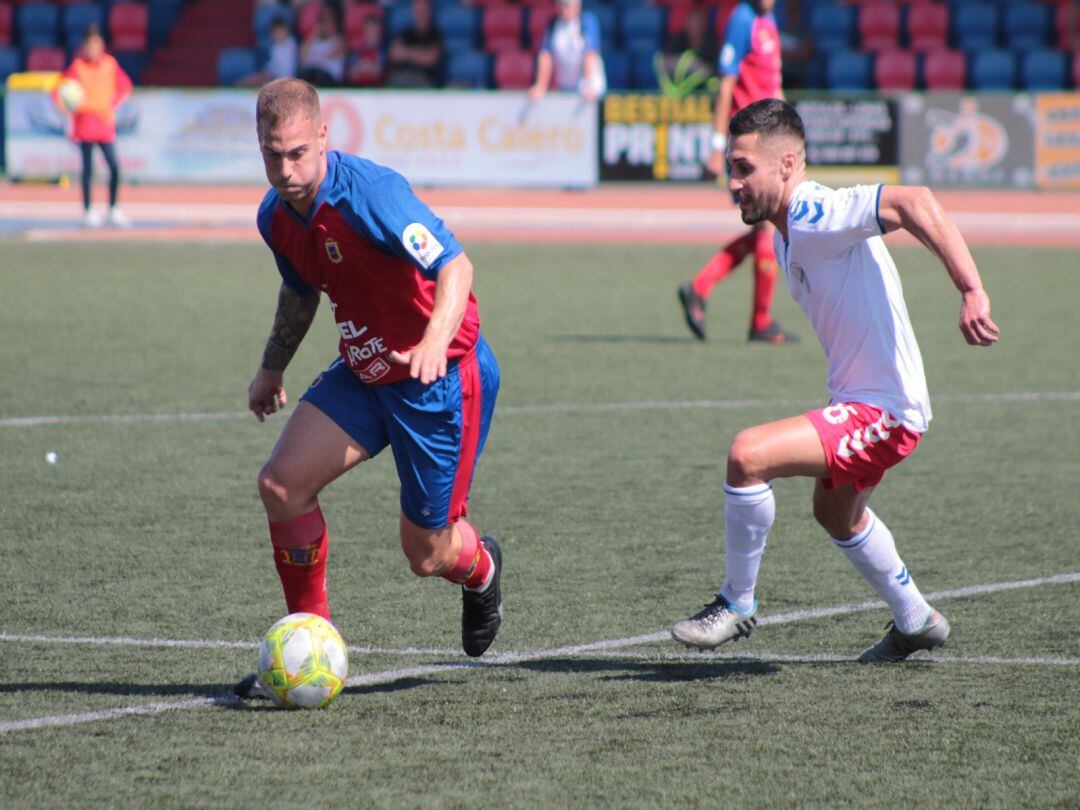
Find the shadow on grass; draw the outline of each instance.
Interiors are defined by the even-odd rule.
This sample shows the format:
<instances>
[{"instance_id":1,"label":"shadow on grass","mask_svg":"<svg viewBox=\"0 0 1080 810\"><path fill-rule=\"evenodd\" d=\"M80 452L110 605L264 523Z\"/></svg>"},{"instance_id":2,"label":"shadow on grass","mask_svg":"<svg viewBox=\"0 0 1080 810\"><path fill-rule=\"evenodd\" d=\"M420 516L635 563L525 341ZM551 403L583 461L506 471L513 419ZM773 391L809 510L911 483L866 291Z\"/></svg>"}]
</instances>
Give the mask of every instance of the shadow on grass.
<instances>
[{"instance_id":1,"label":"shadow on grass","mask_svg":"<svg viewBox=\"0 0 1080 810\"><path fill-rule=\"evenodd\" d=\"M593 335L551 335L550 339L557 342L592 343L624 344L683 345L696 342L694 338L688 336L684 337L653 335L611 335L595 334Z\"/></svg>"},{"instance_id":2,"label":"shadow on grass","mask_svg":"<svg viewBox=\"0 0 1080 810\"><path fill-rule=\"evenodd\" d=\"M605 680L631 680L647 682L688 682L738 676L752 676L771 675L779 672L779 668L769 663L755 661L705 660L701 662L633 661L620 660L616 658L574 658L529 661L513 665L519 667L545 673L568 672L578 674L602 674Z\"/></svg>"},{"instance_id":3,"label":"shadow on grass","mask_svg":"<svg viewBox=\"0 0 1080 810\"><path fill-rule=\"evenodd\" d=\"M153 696L168 697L186 696L195 697L215 697L232 693L232 685L210 684L142 684L107 682L94 683L84 682L58 681L60 682L25 682L0 684L0 693L43 692L67 692L79 694L96 694L149 697Z\"/></svg>"}]
</instances>

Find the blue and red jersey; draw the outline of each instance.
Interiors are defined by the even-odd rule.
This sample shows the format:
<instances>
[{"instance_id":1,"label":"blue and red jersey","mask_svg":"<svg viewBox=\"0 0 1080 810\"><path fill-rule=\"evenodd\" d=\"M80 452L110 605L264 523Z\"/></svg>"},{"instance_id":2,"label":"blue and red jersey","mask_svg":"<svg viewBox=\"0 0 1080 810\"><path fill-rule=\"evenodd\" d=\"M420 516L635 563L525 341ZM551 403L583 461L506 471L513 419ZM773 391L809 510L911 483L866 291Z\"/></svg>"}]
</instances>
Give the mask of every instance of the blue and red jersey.
<instances>
[{"instance_id":1,"label":"blue and red jersey","mask_svg":"<svg viewBox=\"0 0 1080 810\"><path fill-rule=\"evenodd\" d=\"M420 342L432 314L436 281L440 269L462 253L462 248L442 220L417 198L404 178L394 170L354 156L328 150L326 175L306 221L281 199L276 189L269 189L258 211L258 228L272 251L284 283L298 292L323 291L329 297L339 335L339 353L360 382L382 385L410 378L408 367L391 362L389 352L409 350ZM478 341L480 323L476 299L471 293L463 320L449 347L448 359L453 361L467 354Z\"/></svg>"},{"instance_id":2,"label":"blue and red jersey","mask_svg":"<svg viewBox=\"0 0 1080 810\"><path fill-rule=\"evenodd\" d=\"M737 6L729 19L719 60L719 71L721 76L735 76L731 115L758 100L778 97L781 91L782 79L781 43L774 15L770 12L759 14L751 3L743 1Z\"/></svg>"}]
</instances>

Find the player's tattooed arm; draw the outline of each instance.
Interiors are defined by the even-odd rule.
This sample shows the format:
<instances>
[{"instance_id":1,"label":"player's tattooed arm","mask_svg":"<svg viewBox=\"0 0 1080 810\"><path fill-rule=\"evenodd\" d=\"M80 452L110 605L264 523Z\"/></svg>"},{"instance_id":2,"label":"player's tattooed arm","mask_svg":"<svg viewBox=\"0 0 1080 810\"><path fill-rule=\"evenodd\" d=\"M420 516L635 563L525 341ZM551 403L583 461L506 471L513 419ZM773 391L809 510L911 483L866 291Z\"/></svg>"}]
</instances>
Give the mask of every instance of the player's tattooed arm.
<instances>
[{"instance_id":1,"label":"player's tattooed arm","mask_svg":"<svg viewBox=\"0 0 1080 810\"><path fill-rule=\"evenodd\" d=\"M261 367L269 371L281 372L287 367L312 323L319 304L320 295L319 291L297 292L286 284L282 284L279 293L277 308L273 326L265 347Z\"/></svg>"}]
</instances>

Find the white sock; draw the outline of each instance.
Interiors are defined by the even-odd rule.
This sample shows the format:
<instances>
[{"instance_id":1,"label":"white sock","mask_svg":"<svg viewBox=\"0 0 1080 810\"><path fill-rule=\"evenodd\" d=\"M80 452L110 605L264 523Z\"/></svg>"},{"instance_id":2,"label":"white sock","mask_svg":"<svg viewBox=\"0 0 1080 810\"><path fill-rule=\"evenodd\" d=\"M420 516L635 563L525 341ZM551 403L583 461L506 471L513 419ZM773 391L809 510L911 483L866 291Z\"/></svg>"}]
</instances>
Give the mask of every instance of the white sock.
<instances>
[{"instance_id":1,"label":"white sock","mask_svg":"<svg viewBox=\"0 0 1080 810\"><path fill-rule=\"evenodd\" d=\"M867 509L870 521L866 529L854 536L845 540L833 539L834 543L838 546L864 579L871 584L879 596L892 609L895 627L902 633L913 633L922 627L932 612L931 606L926 602L896 550L893 537L887 526L871 511Z\"/></svg>"},{"instance_id":2,"label":"white sock","mask_svg":"<svg viewBox=\"0 0 1080 810\"><path fill-rule=\"evenodd\" d=\"M765 548L767 535L775 519L775 502L771 485L766 483L743 488L733 487L725 483L725 579L718 593L738 610L745 613L753 612L755 605L754 593L761 557Z\"/></svg>"}]
</instances>

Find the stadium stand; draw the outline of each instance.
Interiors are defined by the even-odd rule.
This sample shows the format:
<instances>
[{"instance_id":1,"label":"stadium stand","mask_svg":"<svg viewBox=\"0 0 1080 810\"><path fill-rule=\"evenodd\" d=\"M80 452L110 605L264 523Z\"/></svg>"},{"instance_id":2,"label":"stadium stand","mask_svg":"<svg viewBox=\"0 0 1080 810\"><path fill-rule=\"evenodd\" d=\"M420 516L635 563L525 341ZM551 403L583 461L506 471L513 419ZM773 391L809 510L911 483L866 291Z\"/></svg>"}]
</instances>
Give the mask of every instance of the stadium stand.
<instances>
[{"instance_id":1,"label":"stadium stand","mask_svg":"<svg viewBox=\"0 0 1080 810\"><path fill-rule=\"evenodd\" d=\"M1026 89L1034 91L1054 91L1066 89L1068 80L1068 55L1061 51L1044 49L1031 51L1022 55L1021 66L1021 85Z\"/></svg>"},{"instance_id":2,"label":"stadium stand","mask_svg":"<svg viewBox=\"0 0 1080 810\"><path fill-rule=\"evenodd\" d=\"M627 51L649 51L653 53L660 48L665 30L665 10L656 6L637 5L628 7L622 12L618 26L619 34L624 47ZM605 31L601 20L601 32Z\"/></svg>"},{"instance_id":3,"label":"stadium stand","mask_svg":"<svg viewBox=\"0 0 1080 810\"><path fill-rule=\"evenodd\" d=\"M19 45L26 51L40 45L54 46L58 44L59 6L41 2L34 2L20 5L15 8L16 34Z\"/></svg>"},{"instance_id":4,"label":"stadium stand","mask_svg":"<svg viewBox=\"0 0 1080 810\"><path fill-rule=\"evenodd\" d=\"M444 4L435 7L435 26L442 34L445 51L452 57L458 52L472 51L476 44L479 27L478 9L472 6L464 6ZM477 62L474 56L470 56L473 62Z\"/></svg>"},{"instance_id":5,"label":"stadium stand","mask_svg":"<svg viewBox=\"0 0 1080 810\"><path fill-rule=\"evenodd\" d=\"M229 86L235 84L238 80L255 72L257 68L257 61L255 49L250 48L224 48L219 52L217 62L217 75L219 84Z\"/></svg>"},{"instance_id":6,"label":"stadium stand","mask_svg":"<svg viewBox=\"0 0 1080 810\"><path fill-rule=\"evenodd\" d=\"M345 13L343 23L343 30L350 49L356 50L364 43L365 31L365 25L368 19L373 16L383 19L384 14L383 7L376 5L356 5L350 7ZM303 32L304 28L302 21L307 9L319 10L316 4L310 3L302 7L296 26L301 37L305 36Z\"/></svg>"},{"instance_id":7,"label":"stadium stand","mask_svg":"<svg viewBox=\"0 0 1080 810\"><path fill-rule=\"evenodd\" d=\"M826 66L826 80L828 89L838 91L863 91L872 89L874 56L870 53L851 50L833 52L829 55Z\"/></svg>"},{"instance_id":8,"label":"stadium stand","mask_svg":"<svg viewBox=\"0 0 1080 810\"><path fill-rule=\"evenodd\" d=\"M25 69L29 71L63 71L67 66L66 54L64 49L58 46L38 45L30 48L27 54Z\"/></svg>"},{"instance_id":9,"label":"stadium stand","mask_svg":"<svg viewBox=\"0 0 1080 810\"><path fill-rule=\"evenodd\" d=\"M932 2L910 5L907 15L907 22L906 26L908 45L912 50L922 52L933 50L942 50L948 48L949 18L949 10L947 6Z\"/></svg>"},{"instance_id":10,"label":"stadium stand","mask_svg":"<svg viewBox=\"0 0 1080 810\"><path fill-rule=\"evenodd\" d=\"M995 6L985 2L974 2L957 5L954 12L952 27L955 47L968 53L995 48L997 41L998 11Z\"/></svg>"},{"instance_id":11,"label":"stadium stand","mask_svg":"<svg viewBox=\"0 0 1080 810\"><path fill-rule=\"evenodd\" d=\"M495 52L493 69L495 85L498 89L515 90L526 89L531 86L533 79L535 59L529 51L520 50L499 50Z\"/></svg>"},{"instance_id":12,"label":"stadium stand","mask_svg":"<svg viewBox=\"0 0 1080 810\"><path fill-rule=\"evenodd\" d=\"M874 67L874 84L879 90L890 91L912 90L916 88L918 71L918 60L915 52L908 50L892 50L890 51L879 51L876 56Z\"/></svg>"},{"instance_id":13,"label":"stadium stand","mask_svg":"<svg viewBox=\"0 0 1080 810\"><path fill-rule=\"evenodd\" d=\"M448 87L475 89L483 89L488 87L490 83L491 59L490 55L481 51L460 49L449 53L446 66L446 83Z\"/></svg>"},{"instance_id":14,"label":"stadium stand","mask_svg":"<svg viewBox=\"0 0 1080 810\"><path fill-rule=\"evenodd\" d=\"M923 58L923 85L926 89L943 91L956 90L963 90L965 85L967 66L967 58L963 52L947 50L928 52Z\"/></svg>"},{"instance_id":15,"label":"stadium stand","mask_svg":"<svg viewBox=\"0 0 1080 810\"><path fill-rule=\"evenodd\" d=\"M1010 90L1015 87L1016 77L1016 59L1012 51L1004 50L988 49L975 52L972 57L971 64L971 84L973 89L986 91L993 90Z\"/></svg>"},{"instance_id":16,"label":"stadium stand","mask_svg":"<svg viewBox=\"0 0 1080 810\"><path fill-rule=\"evenodd\" d=\"M485 50L494 53L509 51L516 52L522 47L523 13L521 7L503 3L487 5L482 11L482 37ZM495 85L499 86L497 78Z\"/></svg>"},{"instance_id":17,"label":"stadium stand","mask_svg":"<svg viewBox=\"0 0 1080 810\"><path fill-rule=\"evenodd\" d=\"M900 21L900 7L882 2L865 3L859 7L857 22L860 47L864 50L871 51L895 50L899 43Z\"/></svg>"},{"instance_id":18,"label":"stadium stand","mask_svg":"<svg viewBox=\"0 0 1080 810\"><path fill-rule=\"evenodd\" d=\"M106 29L106 10L104 6L94 2L82 2L65 5L61 11L61 17L62 41L69 52L73 52L80 44L87 28L93 24L104 33Z\"/></svg>"},{"instance_id":19,"label":"stadium stand","mask_svg":"<svg viewBox=\"0 0 1080 810\"><path fill-rule=\"evenodd\" d=\"M108 14L108 32L113 52L129 52L136 53L145 51L148 47L149 33L149 15L147 6L136 2L119 2L110 6Z\"/></svg>"},{"instance_id":20,"label":"stadium stand","mask_svg":"<svg viewBox=\"0 0 1080 810\"><path fill-rule=\"evenodd\" d=\"M218 83L218 57L225 48L255 48L251 0L195 0L182 4L164 43L155 49L141 79L145 84L169 86L213 86Z\"/></svg>"},{"instance_id":21,"label":"stadium stand","mask_svg":"<svg viewBox=\"0 0 1080 810\"><path fill-rule=\"evenodd\" d=\"M12 39L13 18L12 7L6 4L0 4L0 47L6 47L11 45Z\"/></svg>"}]
</instances>

